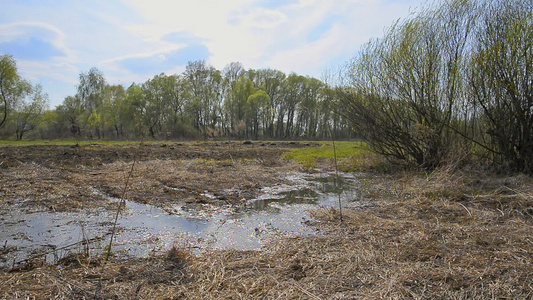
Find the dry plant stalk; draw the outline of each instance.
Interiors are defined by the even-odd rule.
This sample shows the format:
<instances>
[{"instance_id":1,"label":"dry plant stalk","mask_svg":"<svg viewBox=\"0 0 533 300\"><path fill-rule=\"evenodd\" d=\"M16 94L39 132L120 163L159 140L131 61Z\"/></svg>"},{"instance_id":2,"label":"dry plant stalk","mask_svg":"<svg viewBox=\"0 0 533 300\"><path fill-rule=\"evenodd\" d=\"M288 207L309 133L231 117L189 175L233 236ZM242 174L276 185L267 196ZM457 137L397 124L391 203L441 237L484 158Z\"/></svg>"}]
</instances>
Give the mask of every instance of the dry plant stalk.
<instances>
[{"instance_id":1,"label":"dry plant stalk","mask_svg":"<svg viewBox=\"0 0 533 300\"><path fill-rule=\"evenodd\" d=\"M139 150L143 146L143 141L142 139L134 155L134 158L129 172L125 182L118 207L115 216L112 230L110 239L104 258L104 265L108 260L111 253L112 245L116 230L116 227L118 220L119 215L122 207L125 206L125 197L129 182L132 176L137 159Z\"/></svg>"},{"instance_id":2,"label":"dry plant stalk","mask_svg":"<svg viewBox=\"0 0 533 300\"><path fill-rule=\"evenodd\" d=\"M338 191L339 190L338 181L339 181L338 168L337 158L336 151L335 141L333 140L334 159L335 163L335 187L337 190ZM342 224L343 220L342 207L341 199L341 195L342 194L338 193L338 199L339 209L340 221Z\"/></svg>"}]
</instances>

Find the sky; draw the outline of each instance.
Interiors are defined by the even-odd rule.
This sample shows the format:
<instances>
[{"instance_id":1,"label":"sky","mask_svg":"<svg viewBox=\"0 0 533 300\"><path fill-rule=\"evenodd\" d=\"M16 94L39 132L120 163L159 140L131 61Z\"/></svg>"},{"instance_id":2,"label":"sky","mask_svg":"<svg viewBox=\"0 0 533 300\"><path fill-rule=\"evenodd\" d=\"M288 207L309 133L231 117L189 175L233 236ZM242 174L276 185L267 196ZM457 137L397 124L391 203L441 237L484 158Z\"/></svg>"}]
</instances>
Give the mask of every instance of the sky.
<instances>
[{"instance_id":1,"label":"sky","mask_svg":"<svg viewBox=\"0 0 533 300\"><path fill-rule=\"evenodd\" d=\"M321 79L328 70L334 70L354 57L365 42L382 36L387 28L400 18L405 18L422 6L425 0L173 0L62 0L1 0L0 23L0 55L7 54L13 55L20 75L34 84L41 84L48 95L51 108L61 104L65 97L75 94L80 73L95 67L102 71L109 84L121 84L127 87L132 83L141 83L159 74L181 74L189 61L203 60L221 71L230 62L241 62L246 69L270 68L280 70L288 74L292 72Z\"/></svg>"}]
</instances>

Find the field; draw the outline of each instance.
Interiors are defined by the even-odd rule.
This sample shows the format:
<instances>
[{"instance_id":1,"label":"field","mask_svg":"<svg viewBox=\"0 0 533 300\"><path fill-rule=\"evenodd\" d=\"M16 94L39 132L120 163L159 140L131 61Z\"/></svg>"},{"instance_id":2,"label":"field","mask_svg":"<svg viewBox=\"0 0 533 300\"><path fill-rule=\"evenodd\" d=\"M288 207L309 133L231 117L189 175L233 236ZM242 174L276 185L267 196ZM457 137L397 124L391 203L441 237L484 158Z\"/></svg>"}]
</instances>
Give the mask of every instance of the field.
<instances>
[{"instance_id":1,"label":"field","mask_svg":"<svg viewBox=\"0 0 533 300\"><path fill-rule=\"evenodd\" d=\"M36 259L0 271L0 298L109 299L374 299L378 298L453 299L533 299L533 179L523 175L497 175L475 170L452 171L444 168L430 173L385 170L387 165L358 143L338 143L332 157L332 143L302 142L256 142L249 144L231 141L215 142L89 143L38 143L14 145L10 143L0 145L0 199L2 210L15 209L30 215L34 212L70 213L93 209L117 210L117 202L111 198L120 198L128 181L125 198L140 203L150 204L170 213L174 207L242 208L265 187L287 184L286 174L295 171L320 174L335 171L335 155L340 170L356 172L358 196L356 201L366 205L343 208L342 213L336 208L314 209L307 225L316 229L320 234L280 238L255 251L219 250L196 253L185 247L173 247L164 253L141 258L122 259L116 255L104 264L102 255L88 255L82 251L63 258L57 266ZM8 245L0 250L0 257L8 255L11 250ZM94 188L104 193L95 195Z\"/></svg>"}]
</instances>

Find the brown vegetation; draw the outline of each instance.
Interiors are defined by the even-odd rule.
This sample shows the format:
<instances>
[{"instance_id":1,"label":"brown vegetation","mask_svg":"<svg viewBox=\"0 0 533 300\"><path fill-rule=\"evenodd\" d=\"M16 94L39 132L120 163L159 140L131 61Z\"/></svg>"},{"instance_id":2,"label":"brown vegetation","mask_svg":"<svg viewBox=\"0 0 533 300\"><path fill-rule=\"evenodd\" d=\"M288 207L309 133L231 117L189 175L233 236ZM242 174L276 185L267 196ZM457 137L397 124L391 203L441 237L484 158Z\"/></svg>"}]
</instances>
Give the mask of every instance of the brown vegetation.
<instances>
[{"instance_id":1,"label":"brown vegetation","mask_svg":"<svg viewBox=\"0 0 533 300\"><path fill-rule=\"evenodd\" d=\"M109 205L113 203L97 190L119 198L134 156L138 155L138 163L134 171L132 181L127 194L128 199L164 207L170 204L181 204L193 202L209 202L213 204L238 204L243 198L250 199L264 185L277 183L280 179L276 174L285 170L289 167L288 163L281 159L281 153L295 147L304 147L311 144L304 143L258 143L246 145L232 142L220 143L154 143L146 144L139 148L136 144L103 144L63 146L52 145L36 146L10 146L0 147L0 193L2 203L11 204L17 203L30 210L70 211ZM205 191L215 195L216 199L201 196Z\"/></svg>"},{"instance_id":2,"label":"brown vegetation","mask_svg":"<svg viewBox=\"0 0 533 300\"><path fill-rule=\"evenodd\" d=\"M104 266L99 265L96 258L81 258L63 268L52 266L36 266L25 271L0 273L0 297L9 298L35 297L39 298L154 299L368 299L384 298L447 299L532 299L533 293L533 179L525 176L501 176L441 170L428 174L413 173L385 176L361 176L361 200L371 202L365 208L344 210L343 223L339 222L338 211L334 209L318 210L313 213L317 221L313 225L321 229L322 235L292 238L271 243L261 251L217 251L195 256L186 249L171 249L166 256L110 262Z\"/></svg>"}]
</instances>

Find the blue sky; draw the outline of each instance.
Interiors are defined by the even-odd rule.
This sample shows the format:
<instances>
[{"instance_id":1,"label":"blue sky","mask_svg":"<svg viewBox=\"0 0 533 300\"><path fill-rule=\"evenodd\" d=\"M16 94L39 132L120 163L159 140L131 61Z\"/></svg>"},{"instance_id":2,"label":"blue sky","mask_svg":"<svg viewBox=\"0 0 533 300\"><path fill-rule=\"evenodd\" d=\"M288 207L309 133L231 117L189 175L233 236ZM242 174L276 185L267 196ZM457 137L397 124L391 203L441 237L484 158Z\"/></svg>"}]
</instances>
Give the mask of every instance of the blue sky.
<instances>
[{"instance_id":1,"label":"blue sky","mask_svg":"<svg viewBox=\"0 0 533 300\"><path fill-rule=\"evenodd\" d=\"M11 54L16 59L19 73L33 83L39 83L49 95L51 107L61 104L66 96L75 94L79 74L95 67L101 70L109 83L129 85L133 82L141 83L160 73L173 74L183 72L188 61L203 59L220 70L231 62L241 62L245 68L274 68L287 73L293 72L320 78L326 69L334 69L354 56L362 44L372 38L382 36L385 28L423 4L425 0L190 0L123 0L64 1L40 0L4 0L0 14L0 54Z\"/></svg>"}]
</instances>

